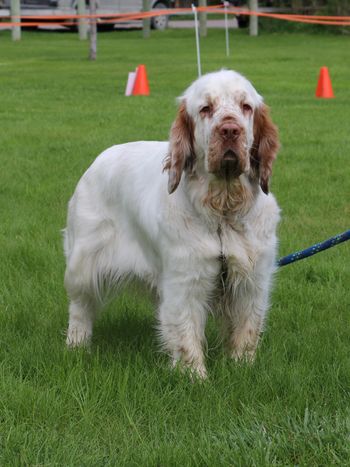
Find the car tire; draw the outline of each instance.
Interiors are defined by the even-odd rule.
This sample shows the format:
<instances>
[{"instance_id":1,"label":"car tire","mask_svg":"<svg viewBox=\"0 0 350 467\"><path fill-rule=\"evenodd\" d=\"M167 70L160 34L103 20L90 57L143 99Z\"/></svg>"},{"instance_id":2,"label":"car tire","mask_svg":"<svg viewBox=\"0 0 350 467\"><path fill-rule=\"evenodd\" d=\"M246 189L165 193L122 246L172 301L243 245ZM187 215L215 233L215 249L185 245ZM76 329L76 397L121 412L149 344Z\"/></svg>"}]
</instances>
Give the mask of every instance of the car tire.
<instances>
[{"instance_id":1,"label":"car tire","mask_svg":"<svg viewBox=\"0 0 350 467\"><path fill-rule=\"evenodd\" d=\"M159 16L153 17L151 20L151 28L157 30L165 30L168 26L168 16L166 15L161 15ZM161 2L157 2L153 7L153 9L167 9L167 5L165 3Z\"/></svg>"},{"instance_id":2,"label":"car tire","mask_svg":"<svg viewBox=\"0 0 350 467\"><path fill-rule=\"evenodd\" d=\"M238 15L240 16L236 16L239 29L240 28L247 28L249 25L249 16L245 15Z\"/></svg>"}]
</instances>

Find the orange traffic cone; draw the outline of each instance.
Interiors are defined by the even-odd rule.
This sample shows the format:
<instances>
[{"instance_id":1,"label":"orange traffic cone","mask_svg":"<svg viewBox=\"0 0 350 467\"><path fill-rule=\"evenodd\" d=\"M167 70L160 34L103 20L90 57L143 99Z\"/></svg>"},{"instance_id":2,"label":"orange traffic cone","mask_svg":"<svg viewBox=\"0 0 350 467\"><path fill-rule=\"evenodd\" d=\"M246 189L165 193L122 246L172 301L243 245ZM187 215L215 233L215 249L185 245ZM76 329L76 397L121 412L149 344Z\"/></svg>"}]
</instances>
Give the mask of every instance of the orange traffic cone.
<instances>
[{"instance_id":1,"label":"orange traffic cone","mask_svg":"<svg viewBox=\"0 0 350 467\"><path fill-rule=\"evenodd\" d=\"M150 93L149 85L147 77L146 69L145 65L139 65L137 68L135 81L133 89L132 95L149 95Z\"/></svg>"},{"instance_id":2,"label":"orange traffic cone","mask_svg":"<svg viewBox=\"0 0 350 467\"><path fill-rule=\"evenodd\" d=\"M323 66L322 68L321 66L316 93L316 97L321 98L333 98L335 97L333 93L331 81L328 69L327 67Z\"/></svg>"}]
</instances>

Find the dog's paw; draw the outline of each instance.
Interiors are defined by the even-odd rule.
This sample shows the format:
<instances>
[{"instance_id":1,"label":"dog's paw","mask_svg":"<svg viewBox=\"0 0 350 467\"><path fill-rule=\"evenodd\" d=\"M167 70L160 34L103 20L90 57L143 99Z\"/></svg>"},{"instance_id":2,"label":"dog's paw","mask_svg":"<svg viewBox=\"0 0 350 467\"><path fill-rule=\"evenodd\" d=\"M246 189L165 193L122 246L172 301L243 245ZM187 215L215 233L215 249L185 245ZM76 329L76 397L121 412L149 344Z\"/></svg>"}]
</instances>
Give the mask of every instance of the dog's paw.
<instances>
[{"instance_id":1,"label":"dog's paw","mask_svg":"<svg viewBox=\"0 0 350 467\"><path fill-rule=\"evenodd\" d=\"M237 362L244 363L253 364L255 360L256 354L256 350L254 349L240 348L239 349L235 349L230 352L230 354L231 358Z\"/></svg>"},{"instance_id":2,"label":"dog's paw","mask_svg":"<svg viewBox=\"0 0 350 467\"><path fill-rule=\"evenodd\" d=\"M173 369L177 369L183 374L187 374L193 383L194 382L199 381L203 381L207 379L207 372L205 366L202 364L192 364L186 363L180 360L173 360L172 363L172 367Z\"/></svg>"},{"instance_id":3,"label":"dog's paw","mask_svg":"<svg viewBox=\"0 0 350 467\"><path fill-rule=\"evenodd\" d=\"M91 333L89 333L84 329L83 329L75 327L73 328L68 330L66 339L66 343L67 347L72 349L78 347L87 347L90 345L91 341Z\"/></svg>"}]
</instances>

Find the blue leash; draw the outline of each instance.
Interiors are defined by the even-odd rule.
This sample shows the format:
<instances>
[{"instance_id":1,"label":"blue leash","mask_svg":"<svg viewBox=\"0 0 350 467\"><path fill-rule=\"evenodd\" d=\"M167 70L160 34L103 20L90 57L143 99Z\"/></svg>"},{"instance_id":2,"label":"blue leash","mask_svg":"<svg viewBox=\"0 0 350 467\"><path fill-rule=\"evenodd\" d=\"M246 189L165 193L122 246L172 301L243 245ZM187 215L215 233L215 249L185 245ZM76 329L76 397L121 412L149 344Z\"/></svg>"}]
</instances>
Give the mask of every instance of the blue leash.
<instances>
[{"instance_id":1,"label":"blue leash","mask_svg":"<svg viewBox=\"0 0 350 467\"><path fill-rule=\"evenodd\" d=\"M346 241L350 239L350 230L348 230L331 238L322 242L316 244L308 248L288 255L279 259L277 263L277 266L281 267L302 259L306 258L327 249Z\"/></svg>"}]
</instances>

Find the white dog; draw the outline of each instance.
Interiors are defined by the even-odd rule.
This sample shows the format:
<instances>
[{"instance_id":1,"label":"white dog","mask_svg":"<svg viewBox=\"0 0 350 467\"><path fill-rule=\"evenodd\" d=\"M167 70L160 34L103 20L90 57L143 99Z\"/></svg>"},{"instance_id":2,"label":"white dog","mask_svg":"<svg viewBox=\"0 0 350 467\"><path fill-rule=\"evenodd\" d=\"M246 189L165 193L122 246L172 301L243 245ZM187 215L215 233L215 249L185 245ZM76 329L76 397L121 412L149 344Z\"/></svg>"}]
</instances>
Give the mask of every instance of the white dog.
<instances>
[{"instance_id":1,"label":"white dog","mask_svg":"<svg viewBox=\"0 0 350 467\"><path fill-rule=\"evenodd\" d=\"M69 204L68 225L65 231L65 253L67 261L65 284L70 301L67 344L73 346L85 343L91 338L94 319L107 294L131 274L143 279L156 288L160 302L158 316L161 341L174 363L180 362L201 377L206 375L203 351L207 313L211 310L223 319L230 355L234 358L253 358L268 307L270 285L275 266L277 245L276 228L279 218L279 209L273 195L268 193L268 182L279 146L277 130L270 119L267 107L249 81L236 72L223 70L203 76L194 82L181 97L178 114L171 129L169 142L134 142L111 147L100 155L82 177Z\"/></svg>"}]
</instances>

